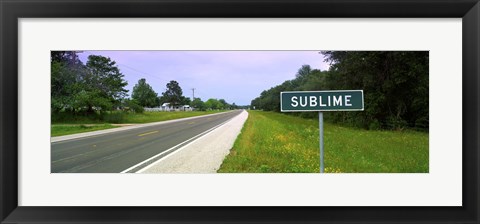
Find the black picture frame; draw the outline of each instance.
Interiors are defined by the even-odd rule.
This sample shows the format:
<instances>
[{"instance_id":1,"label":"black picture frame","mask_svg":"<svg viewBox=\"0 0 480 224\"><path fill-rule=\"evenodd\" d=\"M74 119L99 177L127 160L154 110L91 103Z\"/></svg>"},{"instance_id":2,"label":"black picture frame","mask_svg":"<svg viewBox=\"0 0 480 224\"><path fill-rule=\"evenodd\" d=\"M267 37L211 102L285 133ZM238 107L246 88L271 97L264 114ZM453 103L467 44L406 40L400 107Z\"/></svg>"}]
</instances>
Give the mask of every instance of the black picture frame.
<instances>
[{"instance_id":1,"label":"black picture frame","mask_svg":"<svg viewBox=\"0 0 480 224\"><path fill-rule=\"evenodd\" d=\"M480 26L480 5L478 0L410 0L406 1L392 0L216 0L123 0L115 1L103 0L99 1L89 0L0 0L1 23L0 28L1 43L0 66L1 70L0 81L0 215L1 223L371 223L480 223L479 170L480 159L478 149L479 108ZM18 206L18 157L17 153L18 141L18 75L18 18L75 18L77 17L100 18L146 18L150 17L221 18L243 17L254 18L293 18L297 17L310 18L316 17L349 18L462 18L463 72L462 80L463 112L463 174L463 206L459 207L30 207Z\"/></svg>"}]
</instances>

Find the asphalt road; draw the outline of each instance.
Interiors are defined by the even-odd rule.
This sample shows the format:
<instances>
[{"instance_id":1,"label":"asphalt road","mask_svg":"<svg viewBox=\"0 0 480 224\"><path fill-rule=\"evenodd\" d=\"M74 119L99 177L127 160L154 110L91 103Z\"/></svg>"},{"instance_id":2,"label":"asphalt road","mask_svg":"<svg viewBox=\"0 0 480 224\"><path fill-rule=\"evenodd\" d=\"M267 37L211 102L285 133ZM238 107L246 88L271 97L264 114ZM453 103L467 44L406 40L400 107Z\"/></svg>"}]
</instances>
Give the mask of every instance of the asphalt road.
<instances>
[{"instance_id":1,"label":"asphalt road","mask_svg":"<svg viewBox=\"0 0 480 224\"><path fill-rule=\"evenodd\" d=\"M200 117L187 120L163 124L99 135L51 143L51 173L119 173L137 165L157 155L170 149L163 157L174 151L173 147L188 143L187 140L193 140L192 138L227 121L241 113L241 110L214 115L206 117ZM134 169L139 169L149 164L143 164ZM155 158L155 161L161 157Z\"/></svg>"}]
</instances>

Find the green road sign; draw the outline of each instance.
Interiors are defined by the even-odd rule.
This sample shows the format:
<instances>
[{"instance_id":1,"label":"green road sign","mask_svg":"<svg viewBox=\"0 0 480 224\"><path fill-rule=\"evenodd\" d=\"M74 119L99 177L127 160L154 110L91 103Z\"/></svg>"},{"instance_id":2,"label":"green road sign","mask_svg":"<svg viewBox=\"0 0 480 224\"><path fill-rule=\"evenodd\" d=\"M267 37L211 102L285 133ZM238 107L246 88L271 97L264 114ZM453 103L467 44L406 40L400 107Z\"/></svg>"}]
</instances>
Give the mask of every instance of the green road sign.
<instances>
[{"instance_id":1,"label":"green road sign","mask_svg":"<svg viewBox=\"0 0 480 224\"><path fill-rule=\"evenodd\" d=\"M281 109L282 112L323 111L363 111L364 109L363 90L336 90L332 91L296 91L282 92L280 93Z\"/></svg>"},{"instance_id":2,"label":"green road sign","mask_svg":"<svg viewBox=\"0 0 480 224\"><path fill-rule=\"evenodd\" d=\"M363 111L364 109L363 90L336 90L332 91L297 91L281 92L280 96L281 112L298 112L319 111L319 128L320 162L320 173L324 173L324 152L323 129L323 111Z\"/></svg>"}]
</instances>

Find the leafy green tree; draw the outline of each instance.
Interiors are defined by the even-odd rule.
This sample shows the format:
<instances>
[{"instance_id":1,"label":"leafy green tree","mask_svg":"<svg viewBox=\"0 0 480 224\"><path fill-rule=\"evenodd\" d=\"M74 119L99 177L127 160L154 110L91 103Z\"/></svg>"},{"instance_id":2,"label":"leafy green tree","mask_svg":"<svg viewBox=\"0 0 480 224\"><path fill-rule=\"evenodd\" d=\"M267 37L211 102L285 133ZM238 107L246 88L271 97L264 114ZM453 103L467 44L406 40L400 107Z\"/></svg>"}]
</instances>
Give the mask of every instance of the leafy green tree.
<instances>
[{"instance_id":1,"label":"leafy green tree","mask_svg":"<svg viewBox=\"0 0 480 224\"><path fill-rule=\"evenodd\" d=\"M108 98L104 97L103 93L100 90L96 89L90 89L86 90L84 89L80 89L73 97L73 101L72 106L78 111L85 110L86 108L86 113L90 114L94 112L94 109L108 109L112 108L113 104L113 102Z\"/></svg>"},{"instance_id":2,"label":"leafy green tree","mask_svg":"<svg viewBox=\"0 0 480 224\"><path fill-rule=\"evenodd\" d=\"M158 97L158 93L157 96L155 100L155 105L160 106L162 105L161 101L161 97Z\"/></svg>"},{"instance_id":3,"label":"leafy green tree","mask_svg":"<svg viewBox=\"0 0 480 224\"><path fill-rule=\"evenodd\" d=\"M162 97L161 95L158 99L159 103L160 106L164 104L164 103L168 103L166 98L162 95Z\"/></svg>"},{"instance_id":4,"label":"leafy green tree","mask_svg":"<svg viewBox=\"0 0 480 224\"><path fill-rule=\"evenodd\" d=\"M138 82L133 88L132 95L132 99L136 100L136 101L140 106L145 107L154 107L159 105L158 99L158 95L146 81L144 78L143 78L138 81Z\"/></svg>"},{"instance_id":5,"label":"leafy green tree","mask_svg":"<svg viewBox=\"0 0 480 224\"><path fill-rule=\"evenodd\" d=\"M212 110L214 107L214 99L207 99L209 100L205 101L204 105L206 110Z\"/></svg>"},{"instance_id":6,"label":"leafy green tree","mask_svg":"<svg viewBox=\"0 0 480 224\"><path fill-rule=\"evenodd\" d=\"M228 109L230 108L230 104L227 103L224 99L221 99L217 101L221 104L217 106L221 107L217 109Z\"/></svg>"},{"instance_id":7,"label":"leafy green tree","mask_svg":"<svg viewBox=\"0 0 480 224\"><path fill-rule=\"evenodd\" d=\"M214 108L218 110L224 109L225 105L219 101L220 100L215 99Z\"/></svg>"},{"instance_id":8,"label":"leafy green tree","mask_svg":"<svg viewBox=\"0 0 480 224\"><path fill-rule=\"evenodd\" d=\"M107 57L100 56L94 55L90 55L86 64L90 74L90 77L86 77L88 81L90 81L89 85L94 88L100 91L103 97L107 98L113 103L119 102L123 98L125 97L128 91L124 87L128 84L123 78L124 76L116 65L116 62Z\"/></svg>"},{"instance_id":9,"label":"leafy green tree","mask_svg":"<svg viewBox=\"0 0 480 224\"><path fill-rule=\"evenodd\" d=\"M52 51L51 54L51 62L57 62L62 63L68 66L79 65L83 64L82 63L79 58L76 51Z\"/></svg>"},{"instance_id":10,"label":"leafy green tree","mask_svg":"<svg viewBox=\"0 0 480 224\"><path fill-rule=\"evenodd\" d=\"M326 113L325 118L332 122L336 122L369 129L394 129L413 128L419 130L428 130L429 113L428 96L429 54L425 51L406 52L402 51L395 52L383 51L369 52L353 51L326 51L321 53L325 56L325 61L331 64L329 71L322 71L310 68L310 66L304 65L299 69L294 80L288 80L281 84L264 91L256 98L251 101L251 106L261 110L280 111L280 92L285 91L347 90L352 89L360 89L364 90L365 111L359 112L344 112ZM303 113L288 113L305 117L316 117L318 113L301 112Z\"/></svg>"},{"instance_id":11,"label":"leafy green tree","mask_svg":"<svg viewBox=\"0 0 480 224\"><path fill-rule=\"evenodd\" d=\"M361 127L372 128L402 129L407 127L419 129L428 130L428 101L429 53L425 51L394 51L358 52L324 51L325 60L331 63L331 73L327 79L327 85L332 88L339 89L364 89L365 112L337 113L331 116L334 120L347 122Z\"/></svg>"},{"instance_id":12,"label":"leafy green tree","mask_svg":"<svg viewBox=\"0 0 480 224\"><path fill-rule=\"evenodd\" d=\"M104 111L110 110L115 106L119 106L121 99L123 99L128 91L124 88L127 84L115 63L108 58L93 55L89 56L86 66L79 59L75 52L60 52L54 51L51 55L51 107L53 113L65 112L76 113L82 112L92 113L96 110Z\"/></svg>"},{"instance_id":13,"label":"leafy green tree","mask_svg":"<svg viewBox=\"0 0 480 224\"><path fill-rule=\"evenodd\" d=\"M296 75L296 79L297 81L302 83L305 82L305 81L312 71L310 65L302 65L300 69L298 71Z\"/></svg>"},{"instance_id":14,"label":"leafy green tree","mask_svg":"<svg viewBox=\"0 0 480 224\"><path fill-rule=\"evenodd\" d=\"M79 89L78 87L79 83L82 83L81 77L87 72L85 66L78 58L75 52L63 51L51 51L51 106L53 114L62 111L75 112L74 101L74 97L77 93Z\"/></svg>"},{"instance_id":15,"label":"leafy green tree","mask_svg":"<svg viewBox=\"0 0 480 224\"><path fill-rule=\"evenodd\" d=\"M167 89L166 91L162 93L163 99L166 103L170 103L171 106L177 106L182 104L183 100L183 92L177 81L173 80L166 85Z\"/></svg>"},{"instance_id":16,"label":"leafy green tree","mask_svg":"<svg viewBox=\"0 0 480 224\"><path fill-rule=\"evenodd\" d=\"M198 110L202 111L206 109L205 103L199 98L195 98L191 103L191 106L196 109L194 110Z\"/></svg>"},{"instance_id":17,"label":"leafy green tree","mask_svg":"<svg viewBox=\"0 0 480 224\"><path fill-rule=\"evenodd\" d=\"M205 108L208 109L212 110L223 109L223 104L218 101L217 99L211 98L209 99L205 102Z\"/></svg>"},{"instance_id":18,"label":"leafy green tree","mask_svg":"<svg viewBox=\"0 0 480 224\"><path fill-rule=\"evenodd\" d=\"M190 98L188 97L186 97L182 96L182 104L185 105L191 105L191 101L192 102Z\"/></svg>"},{"instance_id":19,"label":"leafy green tree","mask_svg":"<svg viewBox=\"0 0 480 224\"><path fill-rule=\"evenodd\" d=\"M132 111L136 113L143 113L144 111L144 107L139 104L137 100L133 99L124 99L123 102L123 109L127 111Z\"/></svg>"},{"instance_id":20,"label":"leafy green tree","mask_svg":"<svg viewBox=\"0 0 480 224\"><path fill-rule=\"evenodd\" d=\"M77 79L76 75L76 71L65 64L61 62L55 61L51 63L51 104L52 112L57 113L63 110L68 110L73 112L72 102L72 98L76 93L74 87L76 83Z\"/></svg>"}]
</instances>

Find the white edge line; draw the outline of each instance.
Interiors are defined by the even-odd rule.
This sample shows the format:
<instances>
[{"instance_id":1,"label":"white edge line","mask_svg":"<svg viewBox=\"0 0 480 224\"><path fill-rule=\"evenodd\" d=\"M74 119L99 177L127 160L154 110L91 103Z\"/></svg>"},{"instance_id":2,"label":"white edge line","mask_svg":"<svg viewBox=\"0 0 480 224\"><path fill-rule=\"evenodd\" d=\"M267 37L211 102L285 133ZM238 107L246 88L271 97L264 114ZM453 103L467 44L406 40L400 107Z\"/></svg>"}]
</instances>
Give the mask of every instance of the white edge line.
<instances>
[{"instance_id":1,"label":"white edge line","mask_svg":"<svg viewBox=\"0 0 480 224\"><path fill-rule=\"evenodd\" d=\"M157 157L162 155L176 148L177 146L194 139L194 140L187 144L179 148L173 152L164 157L141 169L134 173L138 173L142 172L163 160L178 152L179 151L192 144L203 137L208 135L208 133L213 131L213 130L218 128L224 125L236 117L236 116L218 125L187 140L175 146L146 160L138 164L131 168L133 169L139 166L156 158Z\"/></svg>"},{"instance_id":2,"label":"white edge line","mask_svg":"<svg viewBox=\"0 0 480 224\"><path fill-rule=\"evenodd\" d=\"M203 138L207 136L212 132L215 130L213 130L208 133L200 137L185 145L171 153L160 159L145 167L141 169L134 173L140 173L150 168L164 160L177 153L185 148L190 145ZM213 128L215 129L219 128L222 126L226 125L227 123L235 118L241 114L240 112L240 114L234 117L219 125ZM249 112L243 111L247 113Z\"/></svg>"},{"instance_id":3,"label":"white edge line","mask_svg":"<svg viewBox=\"0 0 480 224\"><path fill-rule=\"evenodd\" d=\"M194 139L193 141L177 149L176 151L178 151L191 144L204 136L200 135L202 135L206 136L206 133L210 132L215 129L219 127L224 125L234 118L238 116L239 115L237 115L222 123L197 135L178 144L164 151L145 160L119 173L126 173L131 170L148 162L176 148L177 146ZM143 171L147 168L149 168L154 164L155 164L163 159L163 158L143 168L136 172L134 173L139 173L137 172ZM196 138L199 136L200 136L202 137Z\"/></svg>"}]
</instances>

